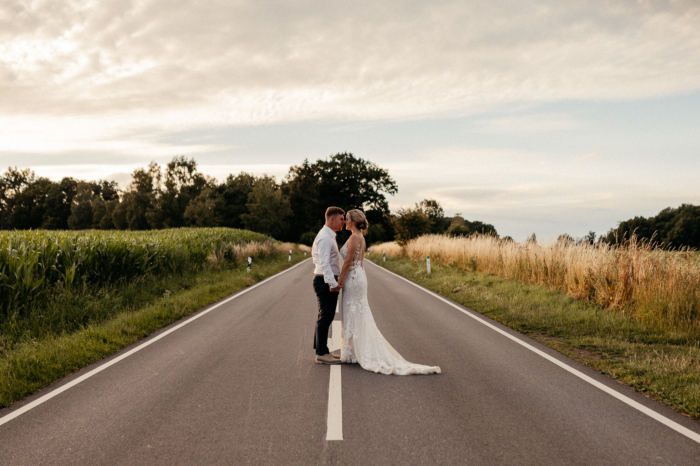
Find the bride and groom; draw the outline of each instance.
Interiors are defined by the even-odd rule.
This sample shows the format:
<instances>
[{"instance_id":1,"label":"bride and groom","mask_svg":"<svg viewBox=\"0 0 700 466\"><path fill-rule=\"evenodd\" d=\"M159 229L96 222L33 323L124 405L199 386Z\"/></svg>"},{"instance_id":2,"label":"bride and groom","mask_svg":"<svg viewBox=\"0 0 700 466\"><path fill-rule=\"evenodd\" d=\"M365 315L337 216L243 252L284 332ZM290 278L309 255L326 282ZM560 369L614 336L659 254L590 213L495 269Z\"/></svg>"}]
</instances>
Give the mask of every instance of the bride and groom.
<instances>
[{"instance_id":1,"label":"bride and groom","mask_svg":"<svg viewBox=\"0 0 700 466\"><path fill-rule=\"evenodd\" d=\"M367 279L363 265L366 243L364 237L367 231L368 223L363 212L359 210L350 210L344 218L344 211L337 207L329 207L325 215L326 223L315 239L312 248L312 257L315 267L313 285L317 298L319 309L314 338L314 348L316 352L316 363L325 364L359 363L362 368L376 373L402 375L440 373L440 368L436 366L425 366L408 362L385 340L375 324L367 299ZM339 293L342 287L342 316L341 349L340 356L330 353L327 343L329 328L334 319ZM339 251L336 242L336 232L341 230L344 226L353 233ZM341 255L345 261L341 270L339 256Z\"/></svg>"}]
</instances>

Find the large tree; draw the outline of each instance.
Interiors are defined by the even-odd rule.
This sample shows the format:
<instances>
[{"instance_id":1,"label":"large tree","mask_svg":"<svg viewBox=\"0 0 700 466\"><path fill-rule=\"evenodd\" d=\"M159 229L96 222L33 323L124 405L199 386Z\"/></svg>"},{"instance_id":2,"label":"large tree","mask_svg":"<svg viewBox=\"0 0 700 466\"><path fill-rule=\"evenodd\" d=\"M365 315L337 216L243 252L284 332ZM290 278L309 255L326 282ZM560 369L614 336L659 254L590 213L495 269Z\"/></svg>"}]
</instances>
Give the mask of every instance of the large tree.
<instances>
[{"instance_id":1,"label":"large tree","mask_svg":"<svg viewBox=\"0 0 700 466\"><path fill-rule=\"evenodd\" d=\"M288 192L295 220L294 224L296 239L305 232L317 230L322 225L325 211L328 206L337 206L346 210L359 209L364 211L370 225L382 225L382 230L377 229L377 234L381 231L385 234L392 230L389 218L389 209L386 194L393 195L398 191L396 183L389 175L388 171L367 160L356 157L350 153L338 153L325 160L318 160L311 165L307 160L302 165L291 167L286 179L286 184L283 188Z\"/></svg>"}]
</instances>

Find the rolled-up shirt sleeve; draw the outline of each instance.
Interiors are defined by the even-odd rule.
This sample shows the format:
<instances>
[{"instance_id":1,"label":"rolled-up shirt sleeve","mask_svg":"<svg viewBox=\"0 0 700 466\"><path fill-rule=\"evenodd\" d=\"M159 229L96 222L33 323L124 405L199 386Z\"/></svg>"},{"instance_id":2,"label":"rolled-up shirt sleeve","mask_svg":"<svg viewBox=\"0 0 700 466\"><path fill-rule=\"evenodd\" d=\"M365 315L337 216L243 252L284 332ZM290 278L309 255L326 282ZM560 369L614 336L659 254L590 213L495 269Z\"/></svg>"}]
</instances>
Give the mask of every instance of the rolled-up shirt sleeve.
<instances>
[{"instance_id":1,"label":"rolled-up shirt sleeve","mask_svg":"<svg viewBox=\"0 0 700 466\"><path fill-rule=\"evenodd\" d=\"M333 288L337 287L338 283L335 279L330 262L331 250L333 238L327 237L328 236L318 239L318 247L322 270L323 268L324 281Z\"/></svg>"}]
</instances>

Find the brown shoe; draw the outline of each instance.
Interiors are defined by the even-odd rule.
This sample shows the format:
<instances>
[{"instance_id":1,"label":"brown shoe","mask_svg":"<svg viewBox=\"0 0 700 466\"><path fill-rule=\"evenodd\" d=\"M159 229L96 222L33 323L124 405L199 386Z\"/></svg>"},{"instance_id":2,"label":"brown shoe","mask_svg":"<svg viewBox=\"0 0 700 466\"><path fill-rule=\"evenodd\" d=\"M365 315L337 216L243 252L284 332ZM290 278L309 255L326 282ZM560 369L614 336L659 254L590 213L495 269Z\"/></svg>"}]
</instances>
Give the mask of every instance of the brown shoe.
<instances>
[{"instance_id":1,"label":"brown shoe","mask_svg":"<svg viewBox=\"0 0 700 466\"><path fill-rule=\"evenodd\" d=\"M319 356L317 354L315 361L318 364L340 364L340 360L335 358L330 354L325 354L327 355Z\"/></svg>"},{"instance_id":2,"label":"brown shoe","mask_svg":"<svg viewBox=\"0 0 700 466\"><path fill-rule=\"evenodd\" d=\"M341 356L339 355L333 354L335 353L329 353L333 358L337 359L341 359Z\"/></svg>"}]
</instances>

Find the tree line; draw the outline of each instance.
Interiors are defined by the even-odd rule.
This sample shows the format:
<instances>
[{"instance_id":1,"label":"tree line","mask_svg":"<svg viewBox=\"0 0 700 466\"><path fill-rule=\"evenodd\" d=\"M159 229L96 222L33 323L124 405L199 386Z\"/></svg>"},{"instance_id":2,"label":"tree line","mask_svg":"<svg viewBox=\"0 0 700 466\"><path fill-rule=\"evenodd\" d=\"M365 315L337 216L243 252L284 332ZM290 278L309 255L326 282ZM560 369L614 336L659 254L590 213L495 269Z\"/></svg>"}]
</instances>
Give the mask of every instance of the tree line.
<instances>
[{"instance_id":1,"label":"tree line","mask_svg":"<svg viewBox=\"0 0 700 466\"><path fill-rule=\"evenodd\" d=\"M668 207L655 216L646 218L639 216L620 222L617 228L610 229L606 235L602 236L599 240L613 244L621 242L635 235L639 238L657 243L662 247L671 248L679 248L686 247L700 249L700 207L688 204L683 204L677 208Z\"/></svg>"},{"instance_id":2,"label":"tree line","mask_svg":"<svg viewBox=\"0 0 700 466\"><path fill-rule=\"evenodd\" d=\"M325 209L332 204L348 210L356 208L364 211L370 224L367 240L370 244L395 240L402 244L415 237L430 233L464 236L476 233L497 235L494 226L477 221L467 221L462 216L446 217L438 201L428 199L391 214L386 196L396 194L399 188L386 169L349 153L339 153L327 158L292 166L283 180L246 173L230 174L222 183L199 172L195 159L176 157L164 166L153 163L133 171L131 184L123 192L114 181L88 181L67 177L59 181L37 176L29 169L9 168L0 179L0 229L41 229L62 230L99 229L140 230L170 228L186 226L246 228L281 240L311 244L323 224ZM347 233L339 235L341 241Z\"/></svg>"},{"instance_id":3,"label":"tree line","mask_svg":"<svg viewBox=\"0 0 700 466\"><path fill-rule=\"evenodd\" d=\"M195 160L177 156L163 167L155 163L133 171L131 184L123 191L112 181L88 181L67 177L58 182L37 176L29 169L9 168L0 179L0 229L97 229L144 230L190 226L243 228L266 234L281 240L310 243L323 224L324 212L328 205L336 205L347 209L360 208L365 212L371 225L368 241L391 241L394 236L391 217L386 196L395 194L399 189L386 170L369 161L356 157L349 153L340 153L311 164L307 159L300 165L292 166L284 179L278 182L274 177L253 175L248 173L231 174L222 183L199 172Z\"/></svg>"}]
</instances>

